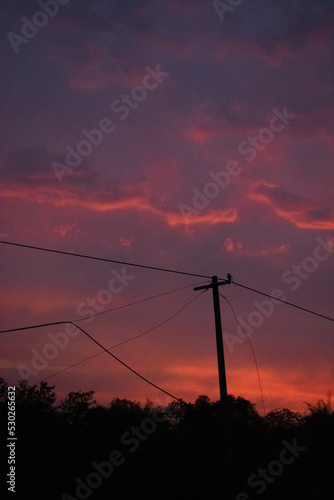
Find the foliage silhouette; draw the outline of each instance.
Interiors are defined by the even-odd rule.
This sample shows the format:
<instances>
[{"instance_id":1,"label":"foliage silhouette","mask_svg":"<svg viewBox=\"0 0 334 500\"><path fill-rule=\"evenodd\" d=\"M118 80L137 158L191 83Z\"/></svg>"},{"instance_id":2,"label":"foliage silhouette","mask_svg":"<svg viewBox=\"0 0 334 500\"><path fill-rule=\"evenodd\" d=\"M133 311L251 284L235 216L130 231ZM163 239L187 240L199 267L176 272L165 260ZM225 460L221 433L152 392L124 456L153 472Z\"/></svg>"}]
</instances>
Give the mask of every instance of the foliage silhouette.
<instances>
[{"instance_id":1,"label":"foliage silhouette","mask_svg":"<svg viewBox=\"0 0 334 500\"><path fill-rule=\"evenodd\" d=\"M90 409L92 405L96 404L96 401L93 400L94 391L89 391L85 392L80 391L76 392L70 392L66 398L62 400L58 408L62 411L64 415L68 420L68 422L72 424L77 423L84 420L84 417L88 414Z\"/></svg>"},{"instance_id":2,"label":"foliage silhouette","mask_svg":"<svg viewBox=\"0 0 334 500\"><path fill-rule=\"evenodd\" d=\"M172 401L166 408L156 407L149 401L144 405L125 399L114 398L106 408L95 403L93 391L71 393L58 404L54 388L46 383L31 385L24 379L16 389L16 420L17 434L16 459L16 499L72 499L89 498L93 500L130 499L141 495L147 499L194 498L223 499L226 490L225 475L228 449L227 430L231 445L231 456L233 464L234 498L255 499L259 494L256 488L249 483L249 477L278 460L285 442L298 445L304 450L276 476L271 476L260 496L261 500L270 499L333 500L334 430L334 416L329 395L326 401L308 404L304 416L286 409L273 410L264 417L259 416L253 404L240 397L228 396L229 425L227 429L221 402L213 402L205 395L200 395L194 404ZM1 471L8 471L6 442L7 436L7 382L0 378ZM7 485L2 480L0 498L6 498ZM99 482L98 487L87 487L89 476ZM119 457L120 465L111 465L110 457ZM77 490L80 479L85 486Z\"/></svg>"}]
</instances>

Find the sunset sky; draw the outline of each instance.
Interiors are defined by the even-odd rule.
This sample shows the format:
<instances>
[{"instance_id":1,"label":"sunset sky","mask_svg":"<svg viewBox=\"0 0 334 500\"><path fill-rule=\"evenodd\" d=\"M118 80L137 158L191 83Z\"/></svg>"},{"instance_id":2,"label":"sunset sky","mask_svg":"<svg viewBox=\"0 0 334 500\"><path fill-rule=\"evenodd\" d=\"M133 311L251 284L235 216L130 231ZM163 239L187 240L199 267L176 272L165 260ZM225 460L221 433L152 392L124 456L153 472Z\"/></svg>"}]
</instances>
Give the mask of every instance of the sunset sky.
<instances>
[{"instance_id":1,"label":"sunset sky","mask_svg":"<svg viewBox=\"0 0 334 500\"><path fill-rule=\"evenodd\" d=\"M334 247L333 162L334 158L333 41L334 5L332 0L254 0L239 2L118 0L62 0L22 1L3 0L1 17L2 57L1 240L222 278L230 272L235 282L271 294L328 317L333 317ZM212 291L201 293L192 288L209 283L209 279L84 259L1 244L2 330L58 321L78 321L81 327L108 348L166 322L154 330L116 348L112 352L139 373L172 394L191 403L202 393L217 401L219 397ZM334 322L291 307L232 284L220 288L249 337L258 363L266 411L283 406L303 413L306 401L314 404L334 388ZM26 374L31 385L47 378L61 398L70 391L94 390L97 403L107 404L115 397L166 405L171 399L135 376L105 353L65 370L72 365L102 351L87 336L63 325L1 334L1 376L14 385ZM259 413L263 411L255 363L250 346L227 301L221 298L221 305L228 392L254 402ZM127 307L120 307L156 295L161 296Z\"/></svg>"}]
</instances>

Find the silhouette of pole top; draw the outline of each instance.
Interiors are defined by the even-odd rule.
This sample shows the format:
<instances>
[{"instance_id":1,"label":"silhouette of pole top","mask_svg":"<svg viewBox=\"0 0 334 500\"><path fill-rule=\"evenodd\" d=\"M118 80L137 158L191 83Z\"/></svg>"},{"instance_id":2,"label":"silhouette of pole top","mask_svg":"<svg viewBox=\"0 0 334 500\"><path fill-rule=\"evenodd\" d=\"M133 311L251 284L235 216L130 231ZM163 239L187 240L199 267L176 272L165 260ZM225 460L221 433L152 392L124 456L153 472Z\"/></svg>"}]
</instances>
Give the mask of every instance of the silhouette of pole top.
<instances>
[{"instance_id":1,"label":"silhouette of pole top","mask_svg":"<svg viewBox=\"0 0 334 500\"><path fill-rule=\"evenodd\" d=\"M212 277L212 282L209 284L194 288L194 291L205 289L213 288L215 286L219 286L223 285L230 284L232 280L232 277L230 273L227 274L227 278L226 280L218 281L217 275Z\"/></svg>"}]
</instances>

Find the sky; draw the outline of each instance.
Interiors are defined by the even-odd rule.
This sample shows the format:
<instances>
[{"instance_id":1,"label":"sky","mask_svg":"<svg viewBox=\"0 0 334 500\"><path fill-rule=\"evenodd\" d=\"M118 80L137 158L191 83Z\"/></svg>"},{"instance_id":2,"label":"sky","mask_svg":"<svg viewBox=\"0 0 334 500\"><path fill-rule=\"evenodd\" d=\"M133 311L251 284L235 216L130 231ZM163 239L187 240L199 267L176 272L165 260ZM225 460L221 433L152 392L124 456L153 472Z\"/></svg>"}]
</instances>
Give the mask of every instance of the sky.
<instances>
[{"instance_id":1,"label":"sky","mask_svg":"<svg viewBox=\"0 0 334 500\"><path fill-rule=\"evenodd\" d=\"M3 0L1 11L1 93L2 137L1 160L1 241L5 241L190 273L197 277L1 244L1 330L61 321L74 321L104 347L114 347L112 353L144 377L176 397L193 403L200 394L217 401L219 390L212 290L195 292L192 288L210 283L212 275L224 280L229 272L234 283L219 287L228 393L250 400L263 412L256 362L258 367L266 411L283 407L303 412L307 402L314 404L334 388L334 322L278 302L277 297L333 319L334 234L333 175L334 146L333 43L334 1L292 0L216 1L80 0L19 1ZM98 404L107 404L116 397L165 405L172 399L136 376L78 330L65 324L1 334L1 374L12 386L26 377L31 385L47 379L61 398L71 391L94 391ZM236 283L270 294L270 298L241 287Z\"/></svg>"}]
</instances>

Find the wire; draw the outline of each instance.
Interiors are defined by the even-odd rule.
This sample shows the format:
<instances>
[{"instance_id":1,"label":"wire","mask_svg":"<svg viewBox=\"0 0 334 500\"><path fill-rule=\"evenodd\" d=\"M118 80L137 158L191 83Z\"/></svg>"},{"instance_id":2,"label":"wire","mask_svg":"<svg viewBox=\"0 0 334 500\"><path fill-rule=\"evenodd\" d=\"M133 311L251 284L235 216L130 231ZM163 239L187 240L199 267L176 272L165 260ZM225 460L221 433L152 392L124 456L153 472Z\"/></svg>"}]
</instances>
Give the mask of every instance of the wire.
<instances>
[{"instance_id":1,"label":"wire","mask_svg":"<svg viewBox=\"0 0 334 500\"><path fill-rule=\"evenodd\" d=\"M172 394L153 383L133 369L128 365L113 354L106 348L89 334L82 328L72 321L57 321L59 322L54 322L19 328L10 330L8 331L28 330L26 329L40 328L53 325L66 324L71 324L78 328L81 331L95 343L111 356L117 361L137 376L152 386L163 392L174 399L180 401L180 399L172 395Z\"/></svg>"},{"instance_id":2,"label":"wire","mask_svg":"<svg viewBox=\"0 0 334 500\"><path fill-rule=\"evenodd\" d=\"M0 332L2 333L18 331L44 327L49 326L53 326L63 324L71 324L75 326L87 336L102 349L111 356L117 361L140 378L152 386L176 400L181 401L181 399L174 396L172 394L153 383L133 369L128 365L113 354L106 348L89 334L82 328L72 321L58 321L48 323L29 326L7 330ZM206 291L205 290L199 294L195 297L189 301L176 313L174 315L153 328L121 343L117 345L125 343L150 331L165 323L174 317L187 307L187 305L196 299Z\"/></svg>"},{"instance_id":3,"label":"wire","mask_svg":"<svg viewBox=\"0 0 334 500\"><path fill-rule=\"evenodd\" d=\"M203 292L194 298L187 302L180 310L175 313L170 317L151 328L141 333L127 339L123 341L108 348L108 351L116 348L135 339L153 331L171 320L179 314L192 302L198 298ZM56 372L42 380L41 383L51 378L72 368L79 365L104 353L106 351L100 351L100 352L86 358L82 360L63 369Z\"/></svg>"},{"instance_id":4,"label":"wire","mask_svg":"<svg viewBox=\"0 0 334 500\"><path fill-rule=\"evenodd\" d=\"M121 309L131 306L156 298L170 294L180 290L182 290L189 287L193 287L196 284L200 284L198 283L195 283L181 287L165 292L144 298L137 301L113 308L94 314L94 316L88 315L74 321L78 322L81 321L110 312ZM1 330L0 333L2 333Z\"/></svg>"},{"instance_id":5,"label":"wire","mask_svg":"<svg viewBox=\"0 0 334 500\"><path fill-rule=\"evenodd\" d=\"M5 241L1 240L0 243L10 245L26 248L48 252L95 260L114 263L136 267L172 273L211 279L209 276L163 268L120 261L98 257L74 253L34 246L28 245ZM334 318L329 317L318 313L306 308L302 307L279 298L274 298L276 300L309 313L328 320L334 322ZM231 283L243 288L250 290L254 292L268 297L274 299L271 295L265 293L247 286L241 284L231 280Z\"/></svg>"},{"instance_id":6,"label":"wire","mask_svg":"<svg viewBox=\"0 0 334 500\"><path fill-rule=\"evenodd\" d=\"M71 323L84 333L87 336L107 353L117 361L137 376L146 382L150 385L169 396L173 399L176 400L181 401L181 399L173 395L167 391L163 389L146 378L133 369L128 365L113 354L107 349L99 342L95 339L82 328L74 323L75 322L71 322Z\"/></svg>"},{"instance_id":7,"label":"wire","mask_svg":"<svg viewBox=\"0 0 334 500\"><path fill-rule=\"evenodd\" d=\"M236 315L233 307L229 300L222 294L219 291L219 295L226 300L230 307L233 313L235 319L245 334L250 346L254 360L256 368L258 380L261 396L263 408L264 416L265 418L266 413L264 400L262 386L259 371L258 365L254 350L251 342L248 336L243 327L240 323Z\"/></svg>"},{"instance_id":8,"label":"wire","mask_svg":"<svg viewBox=\"0 0 334 500\"><path fill-rule=\"evenodd\" d=\"M53 322L41 324L34 325L28 326L5 330L0 331L0 333L7 333L19 331L27 330L31 329L58 325L70 323L75 323L71 321L56 321L58 322Z\"/></svg>"},{"instance_id":9,"label":"wire","mask_svg":"<svg viewBox=\"0 0 334 500\"><path fill-rule=\"evenodd\" d=\"M184 275L199 277L209 279L213 278L208 276L199 274L180 271L157 267L126 262L98 257L68 252L29 245L5 241L1 240L0 243L15 246L48 252L95 260L113 263L148 269ZM334 322L334 318L329 317L318 313L306 308L302 307L279 298L274 298L276 300L309 313L328 320ZM268 297L273 299L273 297L270 295L260 291L233 281L230 282L242 288L250 290L254 292Z\"/></svg>"},{"instance_id":10,"label":"wire","mask_svg":"<svg viewBox=\"0 0 334 500\"><path fill-rule=\"evenodd\" d=\"M181 399L176 397L167 391L150 381L148 379L141 375L136 371L109 351L99 342L95 339L82 328L74 323L75 322L69 322L78 328L80 330L107 353L117 361L137 376L152 386L174 399L179 401Z\"/></svg>"},{"instance_id":11,"label":"wire","mask_svg":"<svg viewBox=\"0 0 334 500\"><path fill-rule=\"evenodd\" d=\"M55 325L60 324L75 322L77 323L84 320L88 319L117 310L135 305L152 299L167 295L186 288L191 287L199 283L195 283L181 287L165 292L141 299L137 301L103 311L95 314L94 316L88 315L78 319L65 321L46 323L41 326L51 326ZM31 325L33 326L14 328L15 329L1 330L0 334L14 332L23 330L28 329L32 329L41 325ZM182 308L180 312L184 309ZM165 322L158 325L159 326ZM112 347L117 347L116 345ZM189 303L193 300L192 299Z\"/></svg>"},{"instance_id":12,"label":"wire","mask_svg":"<svg viewBox=\"0 0 334 500\"><path fill-rule=\"evenodd\" d=\"M125 265L142 268L172 273L204 278L211 279L209 276L192 273L151 266L132 263L98 257L68 252L40 247L22 244L12 242L4 241L0 241L0 243L10 245L26 248L48 252L89 259Z\"/></svg>"},{"instance_id":13,"label":"wire","mask_svg":"<svg viewBox=\"0 0 334 500\"><path fill-rule=\"evenodd\" d=\"M233 284L238 286L252 291L270 298L281 302L291 306L312 314L334 322L334 318L328 317L303 307L294 304L279 298L273 297L273 296L247 286L231 281Z\"/></svg>"}]
</instances>

